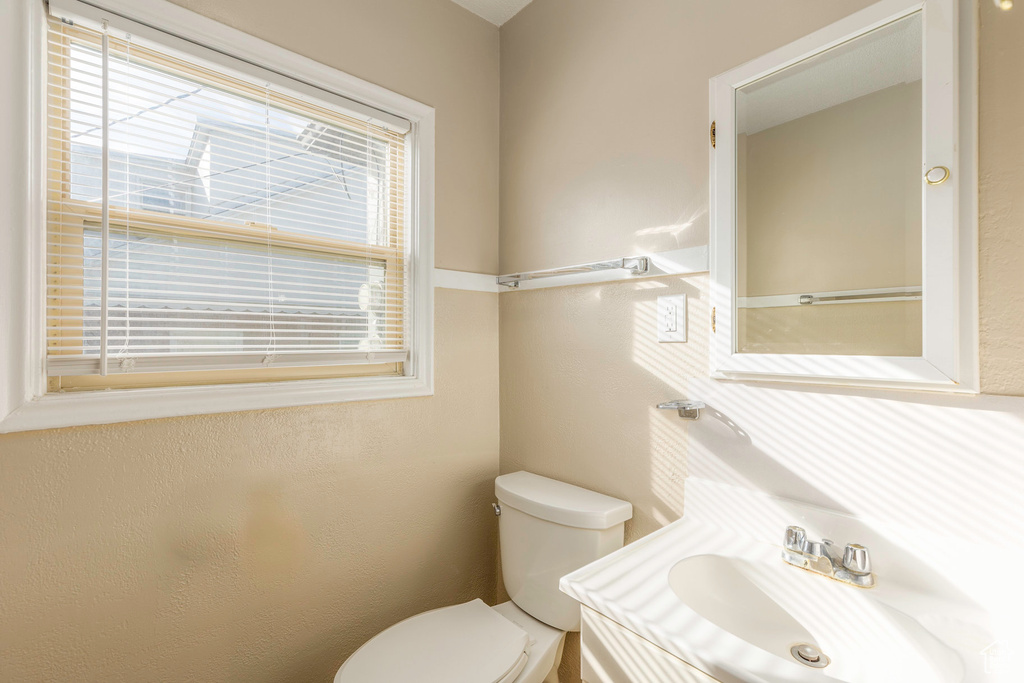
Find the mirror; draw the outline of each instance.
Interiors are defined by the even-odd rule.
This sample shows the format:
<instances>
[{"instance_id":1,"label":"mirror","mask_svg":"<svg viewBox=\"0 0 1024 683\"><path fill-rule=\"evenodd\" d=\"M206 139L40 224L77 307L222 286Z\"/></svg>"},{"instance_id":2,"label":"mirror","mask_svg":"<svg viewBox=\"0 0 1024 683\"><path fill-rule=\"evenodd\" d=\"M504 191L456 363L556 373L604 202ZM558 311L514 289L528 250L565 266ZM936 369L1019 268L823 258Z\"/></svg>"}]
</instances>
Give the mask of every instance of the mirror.
<instances>
[{"instance_id":1,"label":"mirror","mask_svg":"<svg viewBox=\"0 0 1024 683\"><path fill-rule=\"evenodd\" d=\"M882 0L796 41L710 79L710 371L715 379L788 381L958 391L977 391L976 34L971 3L948 0Z\"/></svg>"},{"instance_id":2,"label":"mirror","mask_svg":"<svg viewBox=\"0 0 1024 683\"><path fill-rule=\"evenodd\" d=\"M736 353L817 354L921 357L922 353L922 17L919 11L736 89Z\"/></svg>"}]
</instances>

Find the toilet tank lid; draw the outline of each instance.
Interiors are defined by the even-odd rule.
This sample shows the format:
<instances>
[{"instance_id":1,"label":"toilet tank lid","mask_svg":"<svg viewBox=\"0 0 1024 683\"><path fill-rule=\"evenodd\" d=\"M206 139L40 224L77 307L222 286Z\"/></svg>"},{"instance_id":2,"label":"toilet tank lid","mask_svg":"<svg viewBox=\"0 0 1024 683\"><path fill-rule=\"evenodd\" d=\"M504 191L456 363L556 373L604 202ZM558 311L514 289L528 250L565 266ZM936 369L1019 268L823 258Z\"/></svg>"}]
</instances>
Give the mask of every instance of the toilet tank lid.
<instances>
[{"instance_id":1,"label":"toilet tank lid","mask_svg":"<svg viewBox=\"0 0 1024 683\"><path fill-rule=\"evenodd\" d=\"M495 481L495 493L500 503L541 519L572 527L590 529L608 529L629 519L633 516L631 503L586 489L524 471L498 476Z\"/></svg>"}]
</instances>

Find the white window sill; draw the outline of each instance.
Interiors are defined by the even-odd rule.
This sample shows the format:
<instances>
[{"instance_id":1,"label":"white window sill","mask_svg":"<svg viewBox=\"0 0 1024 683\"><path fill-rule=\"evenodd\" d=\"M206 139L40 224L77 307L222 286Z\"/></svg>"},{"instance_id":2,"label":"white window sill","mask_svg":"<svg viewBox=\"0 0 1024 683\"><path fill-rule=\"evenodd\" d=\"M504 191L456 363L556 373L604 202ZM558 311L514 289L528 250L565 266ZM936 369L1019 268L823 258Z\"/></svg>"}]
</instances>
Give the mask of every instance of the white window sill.
<instances>
[{"instance_id":1,"label":"white window sill","mask_svg":"<svg viewBox=\"0 0 1024 683\"><path fill-rule=\"evenodd\" d=\"M49 394L26 402L0 422L0 433L123 422L150 419L342 402L404 398L433 395L432 381L417 377L372 377L319 380L304 380L249 384L94 391L77 393Z\"/></svg>"}]
</instances>

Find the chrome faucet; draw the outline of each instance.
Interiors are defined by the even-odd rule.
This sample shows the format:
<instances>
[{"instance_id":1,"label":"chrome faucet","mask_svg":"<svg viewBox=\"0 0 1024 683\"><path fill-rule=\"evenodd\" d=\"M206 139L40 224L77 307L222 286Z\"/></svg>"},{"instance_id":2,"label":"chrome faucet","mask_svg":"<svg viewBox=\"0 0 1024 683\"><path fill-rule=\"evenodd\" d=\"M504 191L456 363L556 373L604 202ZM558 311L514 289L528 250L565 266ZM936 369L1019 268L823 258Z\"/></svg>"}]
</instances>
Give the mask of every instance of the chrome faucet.
<instances>
[{"instance_id":1,"label":"chrome faucet","mask_svg":"<svg viewBox=\"0 0 1024 683\"><path fill-rule=\"evenodd\" d=\"M809 541L803 528L795 526L791 526L786 529L782 557L787 563L822 575L844 583L864 588L869 588L875 585L875 577L871 570L870 556L867 548L858 544L847 544L841 555L831 540Z\"/></svg>"}]
</instances>

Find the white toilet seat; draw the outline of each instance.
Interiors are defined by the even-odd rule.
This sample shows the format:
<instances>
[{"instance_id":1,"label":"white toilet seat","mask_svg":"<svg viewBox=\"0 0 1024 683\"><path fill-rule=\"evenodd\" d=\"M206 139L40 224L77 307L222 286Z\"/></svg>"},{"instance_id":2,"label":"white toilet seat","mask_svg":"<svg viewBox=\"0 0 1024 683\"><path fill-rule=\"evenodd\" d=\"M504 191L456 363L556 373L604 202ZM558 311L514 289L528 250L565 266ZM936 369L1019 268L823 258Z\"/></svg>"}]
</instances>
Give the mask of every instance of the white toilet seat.
<instances>
[{"instance_id":1,"label":"white toilet seat","mask_svg":"<svg viewBox=\"0 0 1024 683\"><path fill-rule=\"evenodd\" d=\"M395 683L407 681L422 683L513 683L528 662L530 639L528 633L478 599L472 601L419 614L390 627L367 642L346 661L335 676L334 683Z\"/></svg>"}]
</instances>

